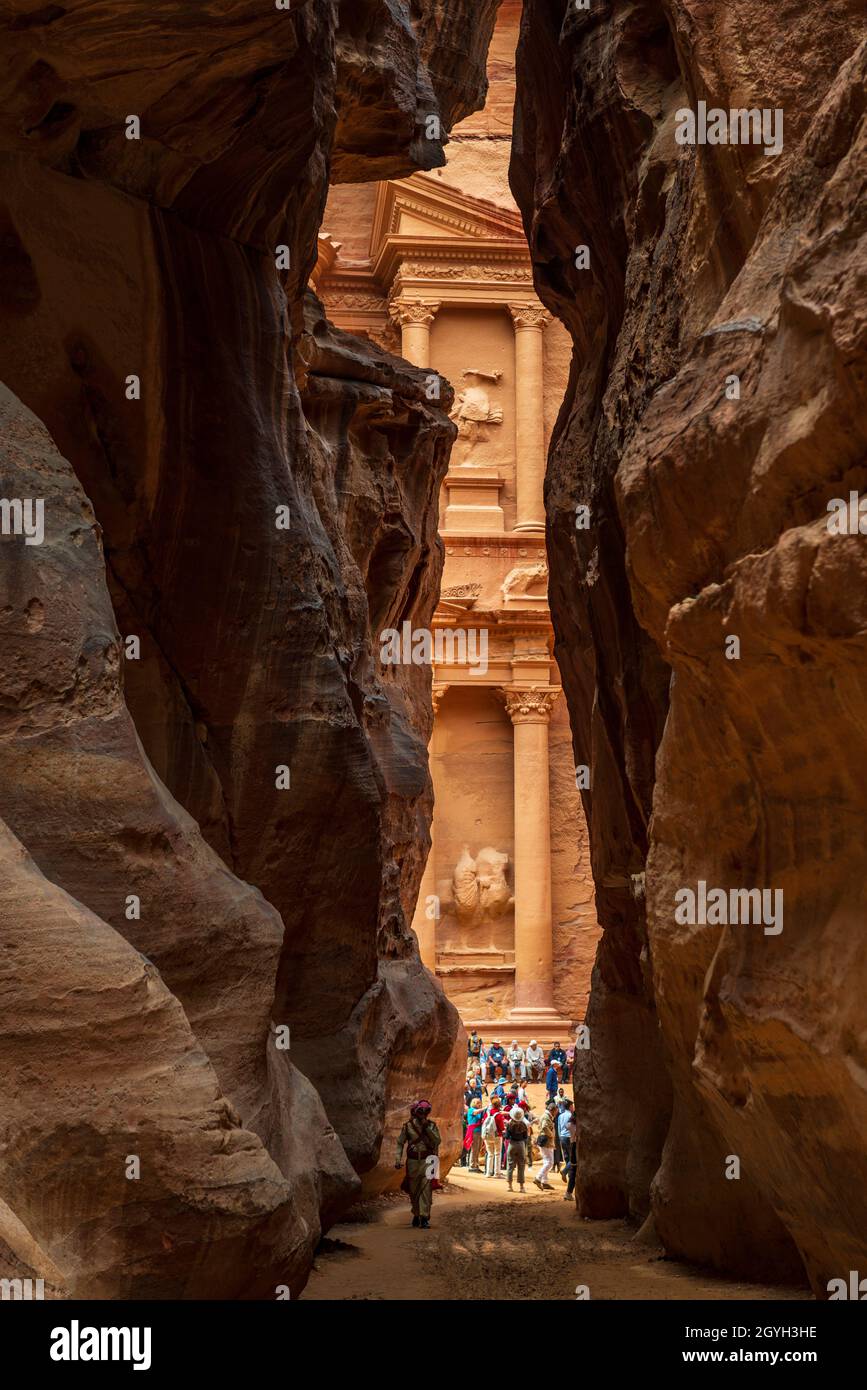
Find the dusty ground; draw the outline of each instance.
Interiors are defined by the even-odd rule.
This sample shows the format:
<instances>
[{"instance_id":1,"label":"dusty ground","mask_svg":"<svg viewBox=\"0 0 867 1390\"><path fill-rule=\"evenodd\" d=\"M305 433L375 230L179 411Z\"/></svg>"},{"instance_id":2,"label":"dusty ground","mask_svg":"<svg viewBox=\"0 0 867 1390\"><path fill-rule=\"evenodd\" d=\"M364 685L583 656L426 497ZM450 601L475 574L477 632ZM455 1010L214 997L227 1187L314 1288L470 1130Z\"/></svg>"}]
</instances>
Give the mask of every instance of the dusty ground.
<instances>
[{"instance_id":1,"label":"dusty ground","mask_svg":"<svg viewBox=\"0 0 867 1390\"><path fill-rule=\"evenodd\" d=\"M558 1175L552 1175L553 1193L540 1192L528 1177L526 1194L509 1193L505 1183L455 1167L450 1174L445 1191L435 1196L431 1230L411 1229L409 1202L402 1196L384 1196L355 1210L353 1219L333 1228L320 1250L302 1298L316 1300L458 1301L502 1299L575 1300L577 1285L587 1285L591 1299L628 1300L809 1299L808 1291L731 1282L706 1272L663 1259L661 1251L635 1240L635 1231L618 1221L589 1222L579 1219L574 1203L564 1201L565 1186Z\"/></svg>"}]
</instances>

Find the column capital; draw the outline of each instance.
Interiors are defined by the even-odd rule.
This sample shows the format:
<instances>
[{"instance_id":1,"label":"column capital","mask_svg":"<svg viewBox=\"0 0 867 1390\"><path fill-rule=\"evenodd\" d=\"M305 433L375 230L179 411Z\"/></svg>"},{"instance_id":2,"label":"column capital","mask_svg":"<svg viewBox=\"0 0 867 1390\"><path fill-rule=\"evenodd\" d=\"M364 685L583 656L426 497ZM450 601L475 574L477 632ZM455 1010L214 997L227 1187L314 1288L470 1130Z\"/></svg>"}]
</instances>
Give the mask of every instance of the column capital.
<instances>
[{"instance_id":1,"label":"column capital","mask_svg":"<svg viewBox=\"0 0 867 1390\"><path fill-rule=\"evenodd\" d=\"M541 330L546 324L552 320L552 316L540 303L534 304L509 304L508 308L516 331L523 330Z\"/></svg>"},{"instance_id":2,"label":"column capital","mask_svg":"<svg viewBox=\"0 0 867 1390\"><path fill-rule=\"evenodd\" d=\"M513 724L528 723L548 723L554 705L561 692L559 687L542 687L532 686L527 688L511 687L498 688L496 692L498 697L502 701Z\"/></svg>"},{"instance_id":3,"label":"column capital","mask_svg":"<svg viewBox=\"0 0 867 1390\"><path fill-rule=\"evenodd\" d=\"M409 325L424 325L429 327L433 322L436 315L441 306L441 301L426 302L420 299L410 300L394 299L389 306L389 313L392 319L402 327Z\"/></svg>"}]
</instances>

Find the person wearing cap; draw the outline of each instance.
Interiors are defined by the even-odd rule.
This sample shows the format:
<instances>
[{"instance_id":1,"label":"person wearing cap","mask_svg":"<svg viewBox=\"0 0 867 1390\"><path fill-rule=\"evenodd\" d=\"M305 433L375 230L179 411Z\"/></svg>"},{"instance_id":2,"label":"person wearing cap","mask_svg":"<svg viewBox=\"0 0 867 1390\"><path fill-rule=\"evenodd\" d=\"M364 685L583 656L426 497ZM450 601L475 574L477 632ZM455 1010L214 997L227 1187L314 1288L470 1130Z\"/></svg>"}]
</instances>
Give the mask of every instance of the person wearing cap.
<instances>
[{"instance_id":1,"label":"person wearing cap","mask_svg":"<svg viewBox=\"0 0 867 1390\"><path fill-rule=\"evenodd\" d=\"M546 1088L549 1101L556 1098L560 1084L560 1064L554 1060L549 1066L546 1076Z\"/></svg>"},{"instance_id":2,"label":"person wearing cap","mask_svg":"<svg viewBox=\"0 0 867 1390\"><path fill-rule=\"evenodd\" d=\"M488 1067L489 1079L494 1079L497 1066L505 1070L506 1062L505 1050L502 1046L499 1040L494 1040L488 1054Z\"/></svg>"},{"instance_id":3,"label":"person wearing cap","mask_svg":"<svg viewBox=\"0 0 867 1390\"><path fill-rule=\"evenodd\" d=\"M410 1195L412 1211L412 1227L429 1228L433 1186L438 1181L439 1153L441 1138L438 1128L431 1118L431 1104L425 1100L418 1100L410 1108L410 1118L403 1126L398 1137L395 1168L399 1169L403 1163L403 1152L406 1147L406 1174L401 1188Z\"/></svg>"},{"instance_id":4,"label":"person wearing cap","mask_svg":"<svg viewBox=\"0 0 867 1390\"><path fill-rule=\"evenodd\" d=\"M536 1082L544 1069L544 1052L536 1039L532 1039L525 1053L526 1072L528 1080Z\"/></svg>"},{"instance_id":5,"label":"person wearing cap","mask_svg":"<svg viewBox=\"0 0 867 1390\"><path fill-rule=\"evenodd\" d=\"M504 1077L500 1077L493 1086L492 1091L492 1095L496 1095L505 1106L507 1093L507 1087L509 1084Z\"/></svg>"},{"instance_id":6,"label":"person wearing cap","mask_svg":"<svg viewBox=\"0 0 867 1390\"><path fill-rule=\"evenodd\" d=\"M508 1061L511 1079L516 1081L525 1075L525 1054L523 1049L519 1045L517 1040L513 1039L510 1045L508 1056Z\"/></svg>"},{"instance_id":7,"label":"person wearing cap","mask_svg":"<svg viewBox=\"0 0 867 1390\"><path fill-rule=\"evenodd\" d=\"M511 1110L505 1133L508 1146L507 1151L507 1186L509 1191L513 1191L513 1174L516 1166L520 1191L524 1192L526 1156L530 1130L523 1111L518 1105Z\"/></svg>"}]
</instances>

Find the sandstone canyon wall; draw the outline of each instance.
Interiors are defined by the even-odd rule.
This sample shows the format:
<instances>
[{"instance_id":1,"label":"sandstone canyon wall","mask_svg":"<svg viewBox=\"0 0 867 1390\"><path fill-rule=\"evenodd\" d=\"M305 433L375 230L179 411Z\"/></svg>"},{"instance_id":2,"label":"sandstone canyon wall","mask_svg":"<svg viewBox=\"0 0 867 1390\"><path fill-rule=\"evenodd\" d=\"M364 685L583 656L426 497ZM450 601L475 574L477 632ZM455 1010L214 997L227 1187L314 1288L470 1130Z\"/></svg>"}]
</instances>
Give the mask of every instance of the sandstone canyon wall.
<instances>
[{"instance_id":1,"label":"sandstone canyon wall","mask_svg":"<svg viewBox=\"0 0 867 1390\"><path fill-rule=\"evenodd\" d=\"M587 803L602 936L588 1015L592 1042L579 1074L580 1206L587 1215L652 1214L669 1252L749 1276L808 1277L816 1293L867 1261L864 1166L867 1143L867 951L864 848L867 681L867 557L863 533L834 534L827 504L867 488L867 119L867 22L861 2L766 6L754 0L525 0L511 182L524 215L539 295L571 330L575 349L570 385L549 455L547 506L557 653L571 709L576 759L593 767ZM783 931L768 935L761 925L678 925L674 893L703 879L709 887L783 890ZM678 110L756 108L784 113L784 147L678 144ZM578 506L590 506L590 528L576 529ZM740 1180L725 1177L730 1155L740 1158ZM730 636L740 638L740 658L726 655Z\"/></svg>"},{"instance_id":2,"label":"sandstone canyon wall","mask_svg":"<svg viewBox=\"0 0 867 1390\"><path fill-rule=\"evenodd\" d=\"M320 1232L359 1190L394 1182L389 1140L420 1083L446 1116L458 1112L457 1016L420 963L409 924L427 845L429 674L413 667L382 675L370 639L384 622L429 624L440 580L435 504L453 436L448 389L432 404L423 372L330 328L306 288L329 179L383 178L441 164L447 129L484 100L484 61L497 0L264 4L159 0L133 21L116 5L45 6L2 0L0 38L9 60L0 83L0 373L2 497L45 501L44 543L0 537L2 906L0 1194L10 1268L38 1267L52 1287L91 1297L272 1297L279 1282L301 1288ZM141 1158L141 1178L127 1178L128 1155Z\"/></svg>"}]
</instances>

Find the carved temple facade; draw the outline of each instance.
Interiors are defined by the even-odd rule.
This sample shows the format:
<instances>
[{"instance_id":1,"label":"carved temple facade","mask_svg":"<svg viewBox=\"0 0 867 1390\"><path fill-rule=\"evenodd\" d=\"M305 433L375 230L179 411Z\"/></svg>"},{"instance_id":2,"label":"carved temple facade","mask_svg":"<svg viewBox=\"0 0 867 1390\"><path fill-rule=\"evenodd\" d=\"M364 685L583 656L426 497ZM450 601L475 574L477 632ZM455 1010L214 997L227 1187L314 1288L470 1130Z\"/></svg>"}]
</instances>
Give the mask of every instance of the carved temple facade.
<instances>
[{"instance_id":1,"label":"carved temple facade","mask_svg":"<svg viewBox=\"0 0 867 1390\"><path fill-rule=\"evenodd\" d=\"M567 380L571 344L535 296L527 246L507 182L519 2L504 0L489 61L489 104L452 133L447 168L377 185L337 186L329 199L313 282L332 321L453 382L458 433L440 502L440 529L447 559L435 626L455 635L433 672L434 730L429 754L436 798L431 847L414 922L422 956L468 1023L488 1037L562 1040L583 1017L598 934L586 827L576 782L568 721L556 664L547 594L543 491L547 447ZM459 634L486 633L486 663L459 649Z\"/></svg>"}]
</instances>

